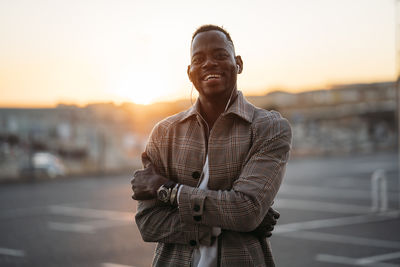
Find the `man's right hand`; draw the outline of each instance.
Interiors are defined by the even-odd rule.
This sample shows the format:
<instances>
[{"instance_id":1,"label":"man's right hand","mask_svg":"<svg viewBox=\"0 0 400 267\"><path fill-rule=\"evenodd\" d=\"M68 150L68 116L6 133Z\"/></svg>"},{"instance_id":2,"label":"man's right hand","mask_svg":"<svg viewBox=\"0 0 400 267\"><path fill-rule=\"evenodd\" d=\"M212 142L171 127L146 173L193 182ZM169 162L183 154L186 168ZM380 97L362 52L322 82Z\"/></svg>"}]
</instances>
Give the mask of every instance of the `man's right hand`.
<instances>
[{"instance_id":1,"label":"man's right hand","mask_svg":"<svg viewBox=\"0 0 400 267\"><path fill-rule=\"evenodd\" d=\"M260 225L253 231L251 233L255 235L260 238L266 238L271 236L274 229L274 224L275 226L280 216L280 213L276 210L275 210L271 207L270 207L266 215Z\"/></svg>"},{"instance_id":2,"label":"man's right hand","mask_svg":"<svg viewBox=\"0 0 400 267\"><path fill-rule=\"evenodd\" d=\"M158 174L152 164L149 164L145 169L141 170L137 170L134 174L134 176L131 182L133 194L132 197L135 200L146 200L153 199L157 197L157 189L162 185L168 181L168 179Z\"/></svg>"}]
</instances>

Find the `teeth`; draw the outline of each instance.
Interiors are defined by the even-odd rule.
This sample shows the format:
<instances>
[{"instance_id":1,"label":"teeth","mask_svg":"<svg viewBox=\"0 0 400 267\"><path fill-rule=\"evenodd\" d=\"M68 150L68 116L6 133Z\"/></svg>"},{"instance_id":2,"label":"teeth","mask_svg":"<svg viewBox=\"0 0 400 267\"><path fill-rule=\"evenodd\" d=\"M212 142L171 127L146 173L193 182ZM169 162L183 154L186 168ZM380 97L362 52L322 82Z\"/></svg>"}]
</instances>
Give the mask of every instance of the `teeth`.
<instances>
[{"instance_id":1,"label":"teeth","mask_svg":"<svg viewBox=\"0 0 400 267\"><path fill-rule=\"evenodd\" d=\"M222 76L218 74L210 74L208 75L203 79L207 81L207 80L212 79L219 78Z\"/></svg>"}]
</instances>

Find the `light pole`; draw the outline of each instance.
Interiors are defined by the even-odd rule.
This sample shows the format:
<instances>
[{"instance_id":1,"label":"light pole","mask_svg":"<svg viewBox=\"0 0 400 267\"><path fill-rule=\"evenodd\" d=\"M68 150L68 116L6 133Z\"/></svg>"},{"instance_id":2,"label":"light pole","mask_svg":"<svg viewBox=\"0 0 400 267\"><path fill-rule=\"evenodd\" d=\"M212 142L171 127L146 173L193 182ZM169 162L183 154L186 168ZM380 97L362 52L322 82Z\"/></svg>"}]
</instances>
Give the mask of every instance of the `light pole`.
<instances>
[{"instance_id":1,"label":"light pole","mask_svg":"<svg viewBox=\"0 0 400 267\"><path fill-rule=\"evenodd\" d=\"M397 147L398 153L398 163L397 167L398 171L398 198L399 196L398 203L398 208L400 211L400 0L395 0L395 34L396 34L395 38L396 46L395 45L396 53L396 90L397 108L396 112L397 124L397 139L398 149Z\"/></svg>"}]
</instances>

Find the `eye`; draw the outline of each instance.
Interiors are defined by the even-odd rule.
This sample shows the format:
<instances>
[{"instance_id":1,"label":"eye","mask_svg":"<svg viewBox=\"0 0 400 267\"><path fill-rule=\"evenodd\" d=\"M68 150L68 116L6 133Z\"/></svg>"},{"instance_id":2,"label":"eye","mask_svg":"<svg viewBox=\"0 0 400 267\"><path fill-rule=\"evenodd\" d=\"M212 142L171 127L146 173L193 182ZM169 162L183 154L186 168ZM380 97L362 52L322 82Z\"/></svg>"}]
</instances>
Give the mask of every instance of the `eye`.
<instances>
[{"instance_id":1,"label":"eye","mask_svg":"<svg viewBox=\"0 0 400 267\"><path fill-rule=\"evenodd\" d=\"M220 52L216 54L215 57L216 59L220 60L224 60L228 58L228 54L223 52Z\"/></svg>"},{"instance_id":2,"label":"eye","mask_svg":"<svg viewBox=\"0 0 400 267\"><path fill-rule=\"evenodd\" d=\"M198 64L202 62L202 57L200 56L194 56L191 61L193 65L194 64Z\"/></svg>"}]
</instances>

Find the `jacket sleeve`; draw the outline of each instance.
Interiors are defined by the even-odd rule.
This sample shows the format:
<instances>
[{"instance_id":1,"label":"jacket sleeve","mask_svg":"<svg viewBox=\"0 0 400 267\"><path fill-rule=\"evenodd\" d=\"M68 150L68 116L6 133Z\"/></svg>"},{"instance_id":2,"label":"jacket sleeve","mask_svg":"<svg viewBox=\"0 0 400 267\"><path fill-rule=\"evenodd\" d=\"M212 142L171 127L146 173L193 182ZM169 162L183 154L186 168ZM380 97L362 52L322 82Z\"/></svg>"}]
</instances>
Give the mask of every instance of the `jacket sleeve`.
<instances>
[{"instance_id":1,"label":"jacket sleeve","mask_svg":"<svg viewBox=\"0 0 400 267\"><path fill-rule=\"evenodd\" d=\"M291 129L287 120L281 117L276 119L269 125L261 125L257 130L259 134L255 139L244 166L239 177L234 183L232 189L227 191L221 191L204 190L187 186L182 186L179 198L179 214L182 222L187 223L220 227L226 230L230 230L240 232L249 232L254 230L263 220L277 193L284 175L286 165L289 155L291 140Z\"/></svg>"},{"instance_id":2,"label":"jacket sleeve","mask_svg":"<svg viewBox=\"0 0 400 267\"><path fill-rule=\"evenodd\" d=\"M190 222L182 222L180 219L178 209L162 202L155 200L138 201L138 208L135 217L136 223L143 239L146 242L157 242L170 243L189 244L193 242L193 239L198 244L210 246L212 242L212 232L211 227L204 225L194 224ZM148 167L149 164L154 164L158 172L162 175L166 177L165 169L158 149L159 147L159 140L162 135L162 132L158 124L153 130L145 150L146 156L150 161L142 159L144 168Z\"/></svg>"}]
</instances>

